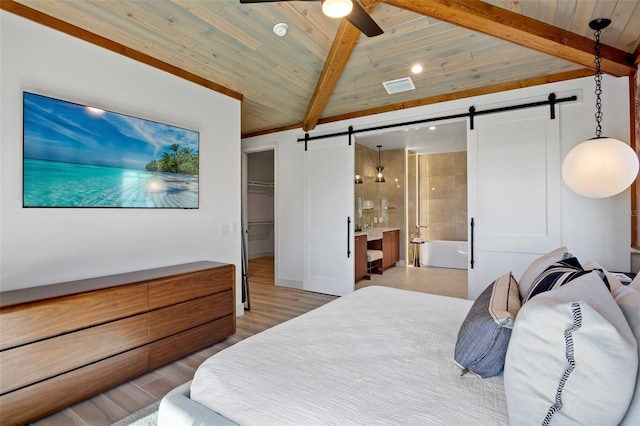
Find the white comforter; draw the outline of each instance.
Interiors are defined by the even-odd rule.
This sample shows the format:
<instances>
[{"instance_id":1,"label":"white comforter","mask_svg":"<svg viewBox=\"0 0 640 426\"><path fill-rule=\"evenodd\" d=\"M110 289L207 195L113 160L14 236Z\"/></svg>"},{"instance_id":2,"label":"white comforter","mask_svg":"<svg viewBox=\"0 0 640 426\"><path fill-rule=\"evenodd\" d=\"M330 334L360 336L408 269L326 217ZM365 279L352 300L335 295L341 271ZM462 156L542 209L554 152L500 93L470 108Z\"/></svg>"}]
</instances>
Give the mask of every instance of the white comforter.
<instances>
[{"instance_id":1,"label":"white comforter","mask_svg":"<svg viewBox=\"0 0 640 426\"><path fill-rule=\"evenodd\" d=\"M470 425L507 425L506 404L502 377L480 379L467 376L461 377L459 368L454 364L453 355L458 329L471 305L471 301L383 287L366 287L301 316L240 342L208 359L197 370L191 388L192 399L241 425Z\"/></svg>"}]
</instances>

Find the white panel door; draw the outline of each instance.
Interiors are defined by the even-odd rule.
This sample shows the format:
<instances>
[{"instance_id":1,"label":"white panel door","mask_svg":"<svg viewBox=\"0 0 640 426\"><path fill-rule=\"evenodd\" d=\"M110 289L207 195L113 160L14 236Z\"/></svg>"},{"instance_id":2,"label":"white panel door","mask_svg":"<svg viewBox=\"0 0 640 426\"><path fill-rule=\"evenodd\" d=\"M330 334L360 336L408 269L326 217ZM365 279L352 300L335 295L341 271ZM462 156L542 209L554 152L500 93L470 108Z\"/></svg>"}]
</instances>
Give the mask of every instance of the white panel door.
<instances>
[{"instance_id":1,"label":"white panel door","mask_svg":"<svg viewBox=\"0 0 640 426\"><path fill-rule=\"evenodd\" d=\"M474 221L473 246L473 267L469 271L469 299L475 299L483 289L503 273L511 271L518 280L527 265L538 256L559 247L561 242L561 193L559 127L559 112L551 121L549 106L500 113L476 117L474 130L468 130L468 165L469 187L468 201L469 219Z\"/></svg>"},{"instance_id":2,"label":"white panel door","mask_svg":"<svg viewBox=\"0 0 640 426\"><path fill-rule=\"evenodd\" d=\"M308 150L304 154L304 200L303 255L303 289L327 294L344 295L354 290L354 263L353 259L354 241L353 233L354 167L354 145L349 145L347 136L321 139L308 142Z\"/></svg>"}]
</instances>

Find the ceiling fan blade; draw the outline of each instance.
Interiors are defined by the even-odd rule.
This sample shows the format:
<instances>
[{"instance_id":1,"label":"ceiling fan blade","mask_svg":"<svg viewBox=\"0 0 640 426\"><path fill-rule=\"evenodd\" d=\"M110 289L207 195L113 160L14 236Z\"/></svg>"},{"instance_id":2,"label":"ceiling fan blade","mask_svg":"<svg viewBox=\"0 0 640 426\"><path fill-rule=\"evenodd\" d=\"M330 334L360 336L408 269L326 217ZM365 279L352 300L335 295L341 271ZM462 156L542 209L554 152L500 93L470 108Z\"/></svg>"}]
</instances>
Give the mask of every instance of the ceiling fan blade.
<instances>
[{"instance_id":1,"label":"ceiling fan blade","mask_svg":"<svg viewBox=\"0 0 640 426\"><path fill-rule=\"evenodd\" d=\"M280 2L295 1L293 0L240 0L240 3L243 4L266 3L271 2ZM322 1L320 0L295 0L298 1Z\"/></svg>"},{"instance_id":2,"label":"ceiling fan blade","mask_svg":"<svg viewBox=\"0 0 640 426\"><path fill-rule=\"evenodd\" d=\"M353 8L350 14L345 17L346 19L368 37L372 37L383 34L383 30L377 24L360 5L357 0L352 0Z\"/></svg>"}]
</instances>

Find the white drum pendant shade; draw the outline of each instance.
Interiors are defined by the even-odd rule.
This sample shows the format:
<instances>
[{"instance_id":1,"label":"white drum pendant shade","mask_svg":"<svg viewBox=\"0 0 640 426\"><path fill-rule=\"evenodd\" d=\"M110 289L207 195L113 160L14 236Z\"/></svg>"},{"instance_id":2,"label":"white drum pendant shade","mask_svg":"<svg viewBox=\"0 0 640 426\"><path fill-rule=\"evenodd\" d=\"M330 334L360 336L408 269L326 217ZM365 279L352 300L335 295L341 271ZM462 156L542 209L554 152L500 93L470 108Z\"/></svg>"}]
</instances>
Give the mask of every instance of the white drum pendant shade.
<instances>
[{"instance_id":1,"label":"white drum pendant shade","mask_svg":"<svg viewBox=\"0 0 640 426\"><path fill-rule=\"evenodd\" d=\"M631 185L637 176L639 168L638 156L630 146L618 140L611 138L602 137L592 139L581 143L570 151L564 160L562 167L562 175L565 182L573 191L586 197L595 198L603 198L615 195L623 191Z\"/></svg>"}]
</instances>

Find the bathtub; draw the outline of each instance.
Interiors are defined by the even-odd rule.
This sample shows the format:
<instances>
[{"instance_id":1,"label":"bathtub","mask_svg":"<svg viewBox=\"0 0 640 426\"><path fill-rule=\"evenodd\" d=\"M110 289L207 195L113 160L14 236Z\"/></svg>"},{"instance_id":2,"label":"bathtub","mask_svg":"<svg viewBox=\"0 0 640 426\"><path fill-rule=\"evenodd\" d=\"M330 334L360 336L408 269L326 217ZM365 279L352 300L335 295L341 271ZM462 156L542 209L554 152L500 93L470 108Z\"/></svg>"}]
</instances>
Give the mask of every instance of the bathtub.
<instances>
[{"instance_id":1,"label":"bathtub","mask_svg":"<svg viewBox=\"0 0 640 426\"><path fill-rule=\"evenodd\" d=\"M422 264L426 266L459 269L468 269L468 254L469 250L467 241L428 240L421 246L421 254Z\"/></svg>"}]
</instances>

